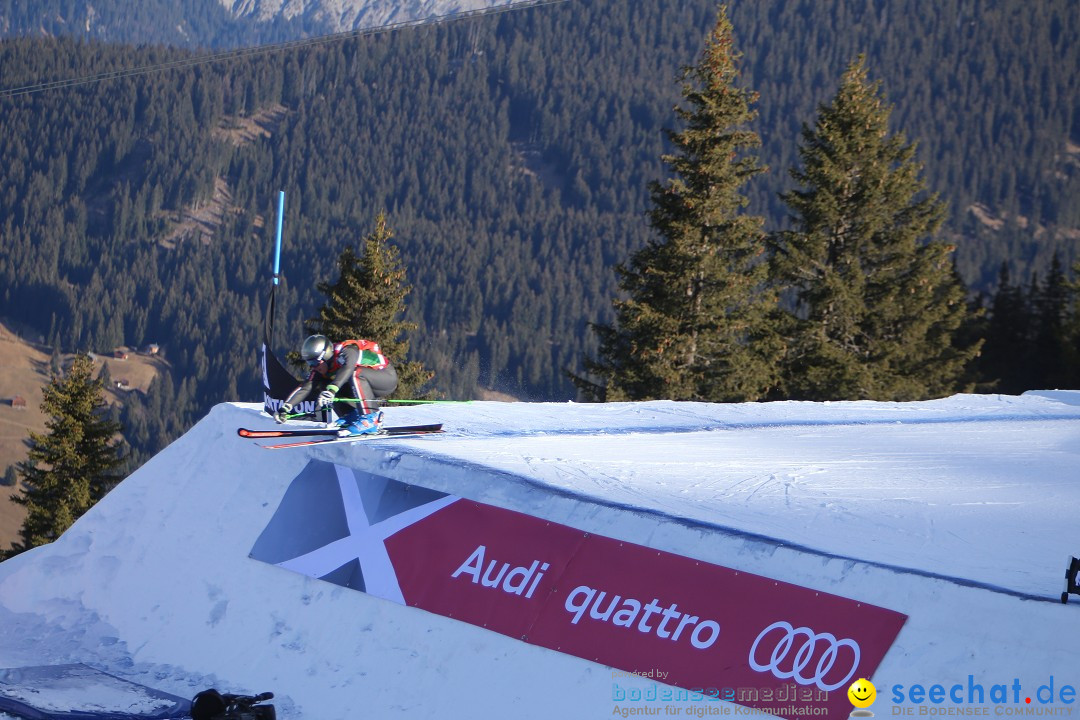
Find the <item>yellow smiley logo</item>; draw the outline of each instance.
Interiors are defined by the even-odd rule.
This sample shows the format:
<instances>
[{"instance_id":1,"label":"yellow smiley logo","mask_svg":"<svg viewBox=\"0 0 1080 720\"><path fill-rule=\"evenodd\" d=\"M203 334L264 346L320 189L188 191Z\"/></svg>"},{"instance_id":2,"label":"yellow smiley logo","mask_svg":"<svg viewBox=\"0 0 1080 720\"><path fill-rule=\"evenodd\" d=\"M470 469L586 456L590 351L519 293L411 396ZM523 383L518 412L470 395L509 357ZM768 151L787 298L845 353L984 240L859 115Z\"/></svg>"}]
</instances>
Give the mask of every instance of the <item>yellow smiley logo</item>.
<instances>
[{"instance_id":1,"label":"yellow smiley logo","mask_svg":"<svg viewBox=\"0 0 1080 720\"><path fill-rule=\"evenodd\" d=\"M853 706L859 708L866 708L873 704L876 698L876 688L871 682L864 678L860 678L849 687L848 692L848 697Z\"/></svg>"}]
</instances>

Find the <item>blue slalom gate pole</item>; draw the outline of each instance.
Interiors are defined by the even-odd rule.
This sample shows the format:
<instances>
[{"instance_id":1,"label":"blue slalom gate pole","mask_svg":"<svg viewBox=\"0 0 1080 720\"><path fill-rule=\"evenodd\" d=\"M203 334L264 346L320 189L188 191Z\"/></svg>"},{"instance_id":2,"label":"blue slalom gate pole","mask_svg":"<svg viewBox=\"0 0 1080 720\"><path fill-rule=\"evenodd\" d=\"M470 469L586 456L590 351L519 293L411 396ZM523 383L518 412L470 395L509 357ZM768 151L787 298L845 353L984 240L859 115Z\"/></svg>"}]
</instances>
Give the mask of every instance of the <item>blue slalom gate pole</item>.
<instances>
[{"instance_id":1,"label":"blue slalom gate pole","mask_svg":"<svg viewBox=\"0 0 1080 720\"><path fill-rule=\"evenodd\" d=\"M273 279L274 285L279 285L280 260L282 240L282 229L284 206L284 199L285 195L284 191L279 191L278 202L278 209L276 223L276 243L274 260Z\"/></svg>"}]
</instances>

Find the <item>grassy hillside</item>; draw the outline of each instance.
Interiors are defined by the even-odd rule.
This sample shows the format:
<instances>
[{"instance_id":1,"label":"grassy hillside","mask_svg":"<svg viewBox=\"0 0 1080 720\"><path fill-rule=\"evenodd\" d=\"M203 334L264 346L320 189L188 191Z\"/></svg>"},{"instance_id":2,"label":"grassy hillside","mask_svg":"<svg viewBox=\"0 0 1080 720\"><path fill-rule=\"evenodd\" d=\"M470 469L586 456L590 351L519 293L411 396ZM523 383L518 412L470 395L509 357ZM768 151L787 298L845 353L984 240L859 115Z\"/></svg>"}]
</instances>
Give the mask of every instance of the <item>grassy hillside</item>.
<instances>
[{"instance_id":1,"label":"grassy hillside","mask_svg":"<svg viewBox=\"0 0 1080 720\"><path fill-rule=\"evenodd\" d=\"M48 381L50 353L23 340L6 327L0 324L0 473L10 466L25 459L27 450L25 441L31 431L44 432L46 419L39 409L42 400L41 389ZM25 511L10 501L10 496L17 488L0 485L0 548L6 549L17 536ZM12 407L12 399L19 396L27 402L24 408Z\"/></svg>"},{"instance_id":2,"label":"grassy hillside","mask_svg":"<svg viewBox=\"0 0 1080 720\"><path fill-rule=\"evenodd\" d=\"M26 459L28 450L26 443L30 432L46 432L46 417L41 413L42 389L50 381L52 349L22 337L4 324L0 323L0 476L11 466ZM130 352L126 358L95 357L97 373L106 365L113 383L106 392L106 403L121 404L130 398L132 393L145 393L156 376L166 366L162 359ZM9 499L18 489L0 485L0 549L6 549L17 537L25 511ZM12 400L17 397L25 400L25 407L14 406ZM71 356L62 358L61 362L67 362Z\"/></svg>"}]
</instances>

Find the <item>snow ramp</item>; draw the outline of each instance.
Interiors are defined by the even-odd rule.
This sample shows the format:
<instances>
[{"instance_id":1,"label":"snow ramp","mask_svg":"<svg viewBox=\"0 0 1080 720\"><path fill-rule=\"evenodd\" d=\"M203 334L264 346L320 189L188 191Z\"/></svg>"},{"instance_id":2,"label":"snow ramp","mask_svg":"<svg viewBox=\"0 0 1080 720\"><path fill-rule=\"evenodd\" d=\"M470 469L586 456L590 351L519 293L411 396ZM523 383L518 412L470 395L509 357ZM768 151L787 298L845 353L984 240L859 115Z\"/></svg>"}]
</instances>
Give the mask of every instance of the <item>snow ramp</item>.
<instances>
[{"instance_id":1,"label":"snow ramp","mask_svg":"<svg viewBox=\"0 0 1080 720\"><path fill-rule=\"evenodd\" d=\"M848 682L865 675L877 685L876 714L918 714L920 709L1071 710L1080 670L1075 644L1078 605L1058 603L1066 558L1077 553L1076 508L1080 506L1080 405L1075 392L1020 396L962 396L924 403L784 403L721 405L663 402L596 405L503 403L427 406L388 411L388 424L445 422L446 435L273 450L236 436L237 427L272 427L256 405L224 404L130 477L56 542L0 564L0 667L78 662L186 698L210 686L226 692L275 692L279 717L328 720L358 717L523 718L751 714L803 717L846 717Z\"/></svg>"},{"instance_id":2,"label":"snow ramp","mask_svg":"<svg viewBox=\"0 0 1080 720\"><path fill-rule=\"evenodd\" d=\"M174 696L107 674L81 664L73 664L0 670L0 712L33 720L162 720L188 717L191 704L187 699Z\"/></svg>"}]
</instances>

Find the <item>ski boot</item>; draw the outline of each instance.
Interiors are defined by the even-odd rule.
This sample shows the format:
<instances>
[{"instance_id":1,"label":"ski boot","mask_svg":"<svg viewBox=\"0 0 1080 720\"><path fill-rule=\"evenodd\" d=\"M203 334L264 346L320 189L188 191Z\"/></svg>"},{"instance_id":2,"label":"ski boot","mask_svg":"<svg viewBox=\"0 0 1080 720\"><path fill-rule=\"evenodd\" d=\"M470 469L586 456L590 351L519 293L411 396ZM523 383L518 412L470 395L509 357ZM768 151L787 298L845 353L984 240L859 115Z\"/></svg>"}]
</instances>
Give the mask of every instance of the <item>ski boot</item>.
<instances>
[{"instance_id":1,"label":"ski boot","mask_svg":"<svg viewBox=\"0 0 1080 720\"><path fill-rule=\"evenodd\" d=\"M344 428L352 424L359 422L363 415L358 409L353 409L334 420L331 424L335 426L339 429Z\"/></svg>"},{"instance_id":2,"label":"ski boot","mask_svg":"<svg viewBox=\"0 0 1080 720\"><path fill-rule=\"evenodd\" d=\"M379 433L382 423L382 411L377 411L364 415L362 415L357 412L353 418L354 412L342 417L338 422L346 421L341 427L338 432L338 437L344 437L365 435Z\"/></svg>"}]
</instances>

